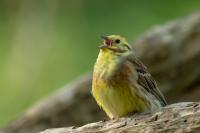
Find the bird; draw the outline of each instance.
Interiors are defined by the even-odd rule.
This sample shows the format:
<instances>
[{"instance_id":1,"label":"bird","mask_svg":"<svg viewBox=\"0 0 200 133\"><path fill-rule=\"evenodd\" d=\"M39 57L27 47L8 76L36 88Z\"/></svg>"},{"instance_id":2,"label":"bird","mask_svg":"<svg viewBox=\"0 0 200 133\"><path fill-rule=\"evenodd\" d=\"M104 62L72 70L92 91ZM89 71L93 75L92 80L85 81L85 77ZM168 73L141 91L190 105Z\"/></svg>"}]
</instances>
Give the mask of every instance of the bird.
<instances>
[{"instance_id":1,"label":"bird","mask_svg":"<svg viewBox=\"0 0 200 133\"><path fill-rule=\"evenodd\" d=\"M137 58L133 49L130 45L125 38L119 35L110 35L108 36L100 36L103 40L103 44L99 46L100 50L94 67L92 81L92 90L91 92L98 105L100 106L110 119L124 117L140 113L151 112L158 110L167 105L167 103L163 95L159 89L156 82L148 71L146 66Z\"/></svg>"}]
</instances>

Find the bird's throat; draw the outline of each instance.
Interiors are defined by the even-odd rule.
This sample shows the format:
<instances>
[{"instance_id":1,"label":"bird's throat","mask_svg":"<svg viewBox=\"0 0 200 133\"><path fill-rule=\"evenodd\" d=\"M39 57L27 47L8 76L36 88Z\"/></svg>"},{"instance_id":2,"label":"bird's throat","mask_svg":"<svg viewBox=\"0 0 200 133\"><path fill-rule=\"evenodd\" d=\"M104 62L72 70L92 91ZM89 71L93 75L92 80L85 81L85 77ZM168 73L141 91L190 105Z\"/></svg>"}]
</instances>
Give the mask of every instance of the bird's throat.
<instances>
[{"instance_id":1,"label":"bird's throat","mask_svg":"<svg viewBox=\"0 0 200 133\"><path fill-rule=\"evenodd\" d=\"M94 69L94 73L97 77L102 78L106 78L104 79L111 77L117 73L123 61L118 57L119 56L114 55L112 51L101 51L98 56Z\"/></svg>"}]
</instances>

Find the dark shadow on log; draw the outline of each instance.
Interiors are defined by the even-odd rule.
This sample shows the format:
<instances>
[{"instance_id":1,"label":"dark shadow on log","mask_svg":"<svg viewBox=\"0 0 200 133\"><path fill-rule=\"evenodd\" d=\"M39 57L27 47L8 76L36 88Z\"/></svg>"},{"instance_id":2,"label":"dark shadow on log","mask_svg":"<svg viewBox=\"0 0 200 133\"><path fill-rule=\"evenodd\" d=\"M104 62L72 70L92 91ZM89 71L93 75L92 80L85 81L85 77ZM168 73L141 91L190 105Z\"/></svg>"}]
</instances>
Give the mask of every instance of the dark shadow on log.
<instances>
[{"instance_id":1,"label":"dark shadow on log","mask_svg":"<svg viewBox=\"0 0 200 133\"><path fill-rule=\"evenodd\" d=\"M181 101L194 101L199 100L200 92L200 21L200 13L196 13L190 16L168 23L162 26L156 26L140 37L133 45L134 48L138 56L149 69L154 78L157 80L159 87L164 93L169 103ZM49 128L56 127L71 126L73 125L78 126L87 123L104 119L105 115L99 108L93 99L90 93L91 87L91 74L86 74L69 85L61 89L45 99L40 101L34 106L29 109L19 118L6 127L4 131L7 133L34 133Z\"/></svg>"}]
</instances>

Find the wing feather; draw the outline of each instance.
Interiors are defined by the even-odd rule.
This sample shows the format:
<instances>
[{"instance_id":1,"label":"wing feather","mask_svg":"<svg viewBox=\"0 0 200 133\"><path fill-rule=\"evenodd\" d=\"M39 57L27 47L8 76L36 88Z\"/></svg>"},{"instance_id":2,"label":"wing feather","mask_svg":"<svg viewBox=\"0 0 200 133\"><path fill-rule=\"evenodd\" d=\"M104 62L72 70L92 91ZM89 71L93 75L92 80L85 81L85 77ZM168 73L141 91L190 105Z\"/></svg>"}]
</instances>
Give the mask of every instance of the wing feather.
<instances>
[{"instance_id":1,"label":"wing feather","mask_svg":"<svg viewBox=\"0 0 200 133\"><path fill-rule=\"evenodd\" d=\"M158 88L156 83L154 79L153 79L151 75L147 70L146 66L140 61L135 57L133 59L133 57L129 59L131 63L133 63L138 74L138 79L137 81L139 85L140 85L150 93L156 98L159 100L162 105L163 106L167 105L167 103L163 95Z\"/></svg>"}]
</instances>

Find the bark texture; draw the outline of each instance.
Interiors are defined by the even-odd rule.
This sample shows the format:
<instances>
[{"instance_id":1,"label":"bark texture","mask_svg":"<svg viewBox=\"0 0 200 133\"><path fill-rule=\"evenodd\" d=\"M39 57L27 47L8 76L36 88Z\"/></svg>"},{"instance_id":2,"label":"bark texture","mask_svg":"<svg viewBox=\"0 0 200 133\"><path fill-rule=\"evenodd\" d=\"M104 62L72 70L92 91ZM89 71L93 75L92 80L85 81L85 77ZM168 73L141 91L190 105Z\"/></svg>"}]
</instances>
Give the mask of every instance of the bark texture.
<instances>
[{"instance_id":1,"label":"bark texture","mask_svg":"<svg viewBox=\"0 0 200 133\"><path fill-rule=\"evenodd\" d=\"M48 129L40 133L84 133L107 133L105 132L114 133L122 133L126 132L137 133L157 133L161 132L166 133L170 133L197 132L195 133L200 132L200 107L198 103L176 103L178 104L174 104L167 106L160 111L156 112L152 114L146 114L138 115L130 117L117 119L103 122L103 121L88 124L81 127L70 127L66 128Z\"/></svg>"},{"instance_id":2,"label":"bark texture","mask_svg":"<svg viewBox=\"0 0 200 133\"><path fill-rule=\"evenodd\" d=\"M195 101L200 99L200 13L198 12L187 17L176 20L163 25L154 27L144 34L139 37L133 44L136 53L142 61L148 67L150 72L156 80L161 90L163 91L168 103L183 101ZM5 133L34 133L48 128L68 126L79 126L87 123L101 120L105 118L105 114L101 111L93 99L90 93L91 87L91 74L85 74L85 75L76 80L72 83L60 89L50 96L40 101L35 105L29 109L19 118L8 125L4 130Z\"/></svg>"}]
</instances>

